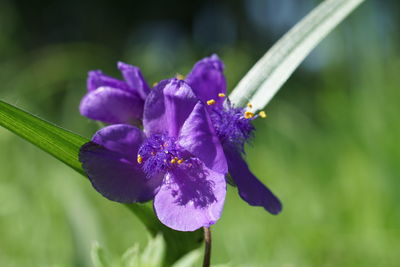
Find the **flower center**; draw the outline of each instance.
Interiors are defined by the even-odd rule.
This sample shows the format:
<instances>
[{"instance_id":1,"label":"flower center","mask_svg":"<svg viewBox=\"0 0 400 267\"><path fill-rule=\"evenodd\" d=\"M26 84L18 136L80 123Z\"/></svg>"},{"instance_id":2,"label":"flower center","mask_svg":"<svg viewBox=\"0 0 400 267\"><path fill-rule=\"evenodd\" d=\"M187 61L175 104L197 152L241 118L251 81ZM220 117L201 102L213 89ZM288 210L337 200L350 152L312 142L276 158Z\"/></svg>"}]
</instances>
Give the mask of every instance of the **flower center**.
<instances>
[{"instance_id":1,"label":"flower center","mask_svg":"<svg viewBox=\"0 0 400 267\"><path fill-rule=\"evenodd\" d=\"M258 117L258 116L249 111L244 108L234 107L226 100L224 107L215 107L212 111L210 115L213 124L217 134L222 144L235 145L238 149L243 150L244 145L249 138L253 136L253 132L255 129L251 122L254 119Z\"/></svg>"},{"instance_id":2,"label":"flower center","mask_svg":"<svg viewBox=\"0 0 400 267\"><path fill-rule=\"evenodd\" d=\"M178 165L185 164L190 164L190 158L187 152L180 147L177 143L175 139L168 136L164 134L153 134L145 141L139 149L137 159L138 163L142 165L142 168L148 177L164 172L176 167Z\"/></svg>"}]
</instances>

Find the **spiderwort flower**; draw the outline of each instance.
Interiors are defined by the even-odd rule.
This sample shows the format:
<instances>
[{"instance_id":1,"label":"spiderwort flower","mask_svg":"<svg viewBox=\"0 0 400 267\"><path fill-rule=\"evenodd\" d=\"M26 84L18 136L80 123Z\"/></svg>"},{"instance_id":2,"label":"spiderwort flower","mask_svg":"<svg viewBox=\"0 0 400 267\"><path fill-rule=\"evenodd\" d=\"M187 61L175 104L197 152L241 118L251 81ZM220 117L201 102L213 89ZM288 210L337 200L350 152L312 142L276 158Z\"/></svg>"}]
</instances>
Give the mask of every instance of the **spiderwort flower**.
<instances>
[{"instance_id":1,"label":"spiderwort flower","mask_svg":"<svg viewBox=\"0 0 400 267\"><path fill-rule=\"evenodd\" d=\"M262 111L258 114L254 114L251 110L252 107L250 103L246 108L233 106L226 97L226 82L223 71L224 66L221 60L214 54L197 62L187 77L186 80L196 94L198 98L208 105L208 109L213 125L223 147L228 165L229 173L237 187L241 198L253 206L262 206L268 211L273 214L277 214L281 211L282 206L278 198L252 174L242 156L244 153L244 146L254 134L255 129L251 122L258 117L266 117L266 113Z\"/></svg>"},{"instance_id":2,"label":"spiderwort flower","mask_svg":"<svg viewBox=\"0 0 400 267\"><path fill-rule=\"evenodd\" d=\"M154 199L153 203L156 214L162 223L176 230L185 231L192 231L202 227L208 227L218 220L222 212L226 191L225 176L227 172L227 164L221 143L216 135L204 103L200 102L186 82L175 79L171 79L159 83L151 92L145 102L143 122L144 132L134 126L123 124L117 124L106 127L97 132L89 143L85 144L80 150L80 160L86 173L95 189L108 199L124 203L143 202Z\"/></svg>"},{"instance_id":3,"label":"spiderwort flower","mask_svg":"<svg viewBox=\"0 0 400 267\"><path fill-rule=\"evenodd\" d=\"M124 81L113 78L104 74L99 70L91 71L88 73L87 86L88 93L83 98L80 105L80 113L85 116L91 119L113 124L119 123L140 124L140 120L142 119L144 102L150 90L150 89L143 77L139 68L134 66L129 65L122 62L118 62L118 67L124 77Z\"/></svg>"}]
</instances>

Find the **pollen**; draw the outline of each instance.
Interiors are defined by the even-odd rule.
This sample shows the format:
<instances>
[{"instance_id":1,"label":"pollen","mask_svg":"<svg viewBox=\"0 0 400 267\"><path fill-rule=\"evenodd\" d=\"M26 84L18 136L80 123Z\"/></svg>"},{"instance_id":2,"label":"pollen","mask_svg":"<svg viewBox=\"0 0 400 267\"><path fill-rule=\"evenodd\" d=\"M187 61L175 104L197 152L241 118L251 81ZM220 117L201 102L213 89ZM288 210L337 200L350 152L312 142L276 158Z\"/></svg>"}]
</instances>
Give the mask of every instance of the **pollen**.
<instances>
[{"instance_id":1,"label":"pollen","mask_svg":"<svg viewBox=\"0 0 400 267\"><path fill-rule=\"evenodd\" d=\"M265 111L261 111L260 110L259 115L261 118L266 118L267 116L266 112Z\"/></svg>"},{"instance_id":2,"label":"pollen","mask_svg":"<svg viewBox=\"0 0 400 267\"><path fill-rule=\"evenodd\" d=\"M250 112L251 111L247 111L244 113L244 117L247 119L250 119L254 117L254 113Z\"/></svg>"},{"instance_id":3,"label":"pollen","mask_svg":"<svg viewBox=\"0 0 400 267\"><path fill-rule=\"evenodd\" d=\"M185 78L185 76L181 74L176 74L175 78L176 76L176 79L180 80L184 80Z\"/></svg>"},{"instance_id":4,"label":"pollen","mask_svg":"<svg viewBox=\"0 0 400 267\"><path fill-rule=\"evenodd\" d=\"M220 93L219 92L218 97L223 98L226 96L224 93Z\"/></svg>"},{"instance_id":5,"label":"pollen","mask_svg":"<svg viewBox=\"0 0 400 267\"><path fill-rule=\"evenodd\" d=\"M207 101L207 105L212 105L216 104L216 101L213 99L211 99Z\"/></svg>"},{"instance_id":6,"label":"pollen","mask_svg":"<svg viewBox=\"0 0 400 267\"><path fill-rule=\"evenodd\" d=\"M176 157L175 157L169 162L173 164L174 164L178 162L178 158Z\"/></svg>"},{"instance_id":7,"label":"pollen","mask_svg":"<svg viewBox=\"0 0 400 267\"><path fill-rule=\"evenodd\" d=\"M185 161L183 159L179 159L177 162L179 164L181 164Z\"/></svg>"},{"instance_id":8,"label":"pollen","mask_svg":"<svg viewBox=\"0 0 400 267\"><path fill-rule=\"evenodd\" d=\"M250 102L249 104L248 102L247 107L251 109L253 106Z\"/></svg>"},{"instance_id":9,"label":"pollen","mask_svg":"<svg viewBox=\"0 0 400 267\"><path fill-rule=\"evenodd\" d=\"M143 161L143 159L141 155L138 155L137 157L137 161L140 165Z\"/></svg>"}]
</instances>

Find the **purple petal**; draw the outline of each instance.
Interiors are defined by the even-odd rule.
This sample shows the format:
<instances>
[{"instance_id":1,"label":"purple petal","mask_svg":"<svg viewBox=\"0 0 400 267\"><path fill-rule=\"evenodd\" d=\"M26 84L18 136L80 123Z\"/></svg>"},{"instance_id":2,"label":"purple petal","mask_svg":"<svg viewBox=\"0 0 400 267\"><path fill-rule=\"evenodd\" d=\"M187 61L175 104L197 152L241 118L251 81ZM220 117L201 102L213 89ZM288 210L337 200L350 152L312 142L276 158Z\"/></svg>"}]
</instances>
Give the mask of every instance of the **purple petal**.
<instances>
[{"instance_id":1,"label":"purple petal","mask_svg":"<svg viewBox=\"0 0 400 267\"><path fill-rule=\"evenodd\" d=\"M225 174L227 173L227 164L222 146L217 136L216 135L208 114L203 103L199 101L183 125L179 135L178 141L180 145L204 162L207 167L215 171Z\"/></svg>"},{"instance_id":2,"label":"purple petal","mask_svg":"<svg viewBox=\"0 0 400 267\"><path fill-rule=\"evenodd\" d=\"M130 123L134 124L141 119L143 112L143 101L131 93L110 87L102 87L90 92L81 100L80 107L80 112L82 115L94 120L98 120L107 123Z\"/></svg>"},{"instance_id":3,"label":"purple petal","mask_svg":"<svg viewBox=\"0 0 400 267\"><path fill-rule=\"evenodd\" d=\"M131 91L136 93L143 99L141 100L145 100L150 91L150 88L146 82L139 68L122 62L118 62L118 67L120 71L121 71L126 82L129 86Z\"/></svg>"},{"instance_id":4,"label":"purple petal","mask_svg":"<svg viewBox=\"0 0 400 267\"><path fill-rule=\"evenodd\" d=\"M157 216L163 224L173 229L181 231L193 231L201 227L208 227L216 222L220 218L223 208L226 192L226 184L224 175L213 171L202 165L195 169L193 165L190 171L178 168L171 172L167 173L165 180L159 191L156 195L154 201L154 208Z\"/></svg>"},{"instance_id":5,"label":"purple petal","mask_svg":"<svg viewBox=\"0 0 400 267\"><path fill-rule=\"evenodd\" d=\"M106 75L101 72L103 71L97 70L93 71L89 71L88 75L87 84L87 88L89 92L92 91L96 90L97 88L105 86L123 90L128 91L130 90L128 84L125 82Z\"/></svg>"},{"instance_id":6,"label":"purple petal","mask_svg":"<svg viewBox=\"0 0 400 267\"><path fill-rule=\"evenodd\" d=\"M228 164L229 172L233 180L236 184L241 198L249 204L253 206L261 206L268 211L273 214L277 214L281 212L282 206L280 200L263 184L252 174L247 165L245 161L241 157L240 153L230 148L225 148L225 153Z\"/></svg>"},{"instance_id":7,"label":"purple petal","mask_svg":"<svg viewBox=\"0 0 400 267\"><path fill-rule=\"evenodd\" d=\"M143 116L143 125L145 133L149 135L156 133L164 133L167 131L166 128L165 106L164 99L164 88L171 80L164 80L159 83L152 89L145 102Z\"/></svg>"},{"instance_id":8,"label":"purple petal","mask_svg":"<svg viewBox=\"0 0 400 267\"><path fill-rule=\"evenodd\" d=\"M226 94L226 82L225 77L223 72L224 66L222 61L215 54L210 57L205 58L196 63L191 72L187 75L186 81L190 86L194 92L201 100L205 102L212 99L216 100L216 105L221 105L225 99L218 96L219 92L220 93Z\"/></svg>"},{"instance_id":9,"label":"purple petal","mask_svg":"<svg viewBox=\"0 0 400 267\"><path fill-rule=\"evenodd\" d=\"M148 179L142 171L136 161L137 148L140 144L142 140L142 133L136 127L125 125L114 125L102 129L95 134L92 141L82 146L80 150L79 159L94 188L105 197L111 200L124 203L143 202L147 201L153 198L159 187L161 182L161 177L156 177ZM121 147L125 146L125 150Z\"/></svg>"},{"instance_id":10,"label":"purple petal","mask_svg":"<svg viewBox=\"0 0 400 267\"><path fill-rule=\"evenodd\" d=\"M189 115L192 111L197 101L197 98L188 84L181 80L176 79L172 79L169 84L166 85L164 89L165 113L167 119L167 123L169 136L174 137L178 137L179 132L185 121Z\"/></svg>"},{"instance_id":11,"label":"purple petal","mask_svg":"<svg viewBox=\"0 0 400 267\"><path fill-rule=\"evenodd\" d=\"M166 133L172 137L177 137L179 130L189 115L196 103L196 98L190 87L183 81L181 81L176 79L162 80L154 89L152 89L146 100L144 109L143 120L144 130L147 135L158 133Z\"/></svg>"},{"instance_id":12,"label":"purple petal","mask_svg":"<svg viewBox=\"0 0 400 267\"><path fill-rule=\"evenodd\" d=\"M125 159L136 164L138 151L144 140L144 135L141 130L134 126L123 124L116 124L105 127L100 130L96 132L92 139L94 143L101 145L110 150L124 155Z\"/></svg>"}]
</instances>

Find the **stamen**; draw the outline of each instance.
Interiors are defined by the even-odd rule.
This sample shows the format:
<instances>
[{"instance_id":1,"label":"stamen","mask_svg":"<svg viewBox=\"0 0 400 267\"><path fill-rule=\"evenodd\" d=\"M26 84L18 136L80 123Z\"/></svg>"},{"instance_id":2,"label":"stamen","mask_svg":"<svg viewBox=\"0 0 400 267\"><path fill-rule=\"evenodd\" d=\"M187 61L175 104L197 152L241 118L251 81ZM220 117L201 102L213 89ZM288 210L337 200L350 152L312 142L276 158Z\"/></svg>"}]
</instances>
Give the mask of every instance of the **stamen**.
<instances>
[{"instance_id":1,"label":"stamen","mask_svg":"<svg viewBox=\"0 0 400 267\"><path fill-rule=\"evenodd\" d=\"M179 164L181 164L185 161L183 159L179 159L177 162Z\"/></svg>"},{"instance_id":2,"label":"stamen","mask_svg":"<svg viewBox=\"0 0 400 267\"><path fill-rule=\"evenodd\" d=\"M137 157L137 161L140 165L141 163L142 165L143 159L141 155L138 155Z\"/></svg>"},{"instance_id":3,"label":"stamen","mask_svg":"<svg viewBox=\"0 0 400 267\"><path fill-rule=\"evenodd\" d=\"M265 111L261 111L260 110L259 115L261 118L266 118L267 116L266 112Z\"/></svg>"},{"instance_id":4,"label":"stamen","mask_svg":"<svg viewBox=\"0 0 400 267\"><path fill-rule=\"evenodd\" d=\"M218 97L223 98L226 96L224 93L220 93L219 92Z\"/></svg>"},{"instance_id":5,"label":"stamen","mask_svg":"<svg viewBox=\"0 0 400 267\"><path fill-rule=\"evenodd\" d=\"M250 102L249 104L248 102L247 107L251 109L253 106Z\"/></svg>"},{"instance_id":6,"label":"stamen","mask_svg":"<svg viewBox=\"0 0 400 267\"><path fill-rule=\"evenodd\" d=\"M207 105L213 105L217 102L213 99L211 99L207 101Z\"/></svg>"},{"instance_id":7,"label":"stamen","mask_svg":"<svg viewBox=\"0 0 400 267\"><path fill-rule=\"evenodd\" d=\"M254 129L252 125L252 118L254 119L255 115L250 112L246 113L247 107L243 108L241 107L237 108L233 107L228 101L225 106L220 108L214 108L210 114L211 119L217 134L222 143L228 143L231 145L236 146L241 150L243 150L243 145L252 137Z\"/></svg>"},{"instance_id":8,"label":"stamen","mask_svg":"<svg viewBox=\"0 0 400 267\"><path fill-rule=\"evenodd\" d=\"M185 76L181 74L177 73L179 74L176 74L175 78L176 76L176 79L180 80L184 80L185 78Z\"/></svg>"},{"instance_id":9,"label":"stamen","mask_svg":"<svg viewBox=\"0 0 400 267\"><path fill-rule=\"evenodd\" d=\"M254 113L250 112L251 111L246 111L244 115L244 116L246 119L250 119L254 117Z\"/></svg>"},{"instance_id":10,"label":"stamen","mask_svg":"<svg viewBox=\"0 0 400 267\"><path fill-rule=\"evenodd\" d=\"M148 177L152 177L157 174L170 170L172 168L176 168L179 160L183 158L181 154L183 150L180 148L175 139L161 134L153 134L148 137L141 146L137 154L138 155L137 160L140 163L143 170Z\"/></svg>"}]
</instances>

